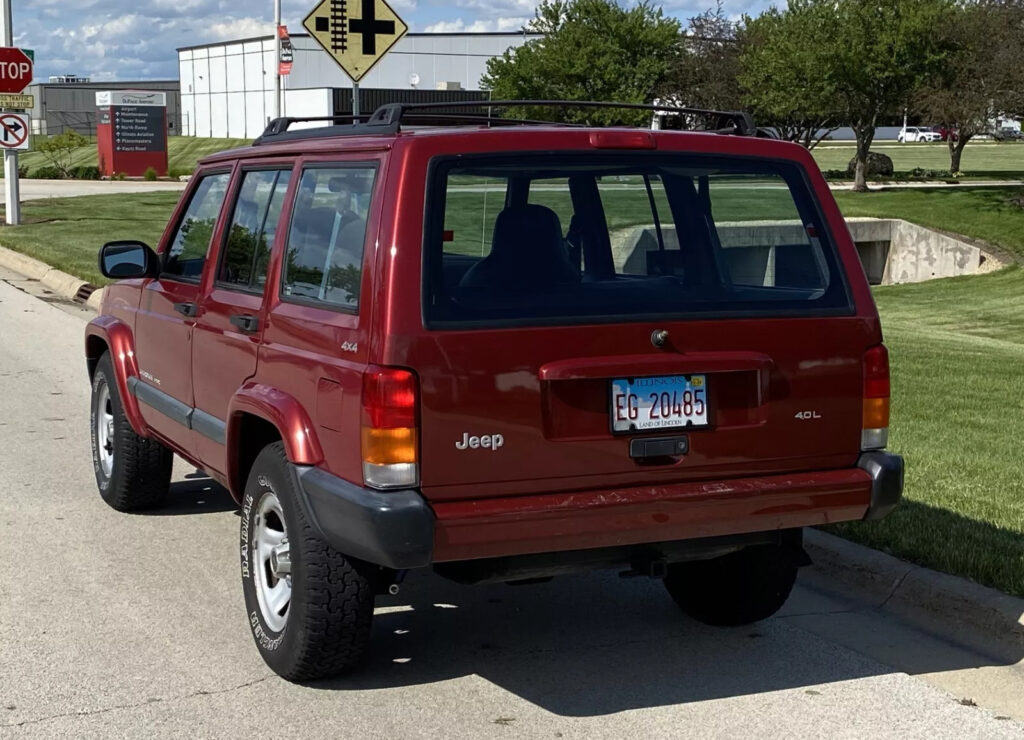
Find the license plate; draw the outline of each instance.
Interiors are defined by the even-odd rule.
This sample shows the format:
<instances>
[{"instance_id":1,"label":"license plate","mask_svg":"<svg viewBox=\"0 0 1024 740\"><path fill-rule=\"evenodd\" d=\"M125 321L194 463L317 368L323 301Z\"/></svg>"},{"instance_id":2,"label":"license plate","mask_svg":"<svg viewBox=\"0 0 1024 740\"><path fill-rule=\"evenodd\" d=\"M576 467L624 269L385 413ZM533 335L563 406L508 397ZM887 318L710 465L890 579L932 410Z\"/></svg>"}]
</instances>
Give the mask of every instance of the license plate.
<instances>
[{"instance_id":1,"label":"license plate","mask_svg":"<svg viewBox=\"0 0 1024 740\"><path fill-rule=\"evenodd\" d=\"M655 430L708 425L708 411L706 381L705 375L689 375L618 379L612 381L611 405L610 412L613 432Z\"/></svg>"}]
</instances>

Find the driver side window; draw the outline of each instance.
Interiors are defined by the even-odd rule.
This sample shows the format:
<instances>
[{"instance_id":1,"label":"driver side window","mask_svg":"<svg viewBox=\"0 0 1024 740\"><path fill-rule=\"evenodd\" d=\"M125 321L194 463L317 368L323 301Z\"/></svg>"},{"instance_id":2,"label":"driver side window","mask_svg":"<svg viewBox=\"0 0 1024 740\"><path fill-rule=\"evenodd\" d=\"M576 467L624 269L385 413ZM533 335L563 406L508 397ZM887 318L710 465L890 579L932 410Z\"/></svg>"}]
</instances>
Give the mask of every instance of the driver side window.
<instances>
[{"instance_id":1,"label":"driver side window","mask_svg":"<svg viewBox=\"0 0 1024 740\"><path fill-rule=\"evenodd\" d=\"M227 192L230 172L207 175L199 183L193 194L179 226L168 248L162 270L162 275L197 281L201 276L219 213Z\"/></svg>"}]
</instances>

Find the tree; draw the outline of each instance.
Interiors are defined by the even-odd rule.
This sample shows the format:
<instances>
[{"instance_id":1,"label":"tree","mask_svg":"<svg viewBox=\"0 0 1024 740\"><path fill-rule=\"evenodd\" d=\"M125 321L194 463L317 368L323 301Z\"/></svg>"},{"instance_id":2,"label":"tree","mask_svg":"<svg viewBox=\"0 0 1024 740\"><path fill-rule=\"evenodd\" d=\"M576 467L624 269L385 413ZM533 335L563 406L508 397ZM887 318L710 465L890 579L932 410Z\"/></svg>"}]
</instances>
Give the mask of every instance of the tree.
<instances>
[{"instance_id":1,"label":"tree","mask_svg":"<svg viewBox=\"0 0 1024 740\"><path fill-rule=\"evenodd\" d=\"M971 139L989 130L990 122L998 113L1021 110L1024 87L1024 67L1019 60L1024 59L1024 6L1017 0L980 0L959 4L945 29L946 40L953 49L941 71L932 77L915 98L914 109L950 130L958 129L957 137L950 136L947 142L950 156L950 172L960 173L963 150Z\"/></svg>"},{"instance_id":2,"label":"tree","mask_svg":"<svg viewBox=\"0 0 1024 740\"><path fill-rule=\"evenodd\" d=\"M667 17L647 0L627 9L612 0L543 0L527 29L544 35L489 61L480 86L491 90L493 99L544 99L609 101L629 103L650 103L680 52L680 29L678 21ZM509 115L577 123L650 125L650 113L611 109L526 109L509 110Z\"/></svg>"},{"instance_id":3,"label":"tree","mask_svg":"<svg viewBox=\"0 0 1024 740\"><path fill-rule=\"evenodd\" d=\"M748 107L752 108L758 123L775 127L784 139L799 142L811 149L838 126L840 102L832 75L828 73L830 49L837 43L834 7L828 3L803 0L791 2L784 12L772 7L756 19L746 18L740 40L738 80Z\"/></svg>"},{"instance_id":4,"label":"tree","mask_svg":"<svg viewBox=\"0 0 1024 740\"><path fill-rule=\"evenodd\" d=\"M722 0L718 0L716 6L690 19L679 54L670 69L658 97L670 99L686 106L718 110L735 110L744 107L743 93L738 81L740 50L738 39L742 29L741 24L730 19L724 10Z\"/></svg>"},{"instance_id":5,"label":"tree","mask_svg":"<svg viewBox=\"0 0 1024 740\"><path fill-rule=\"evenodd\" d=\"M952 49L942 30L955 14L952 0L835 0L836 33L829 39L828 65L823 71L834 82L839 106L839 122L853 128L857 143L854 191L866 191L865 167L879 118L902 110L914 96L922 83L939 73Z\"/></svg>"},{"instance_id":6,"label":"tree","mask_svg":"<svg viewBox=\"0 0 1024 740\"><path fill-rule=\"evenodd\" d=\"M47 138L35 144L35 149L41 153L45 159L58 169L64 178L70 178L74 154L76 150L89 145L89 140L74 130L70 129L58 135Z\"/></svg>"},{"instance_id":7,"label":"tree","mask_svg":"<svg viewBox=\"0 0 1024 740\"><path fill-rule=\"evenodd\" d=\"M856 137L855 190L866 191L865 166L879 118L904 110L922 82L939 72L951 47L941 31L953 14L953 0L790 0L785 11L773 10L748 23L743 55L741 80L755 108L767 110L771 116L807 132L824 120L852 127Z\"/></svg>"}]
</instances>

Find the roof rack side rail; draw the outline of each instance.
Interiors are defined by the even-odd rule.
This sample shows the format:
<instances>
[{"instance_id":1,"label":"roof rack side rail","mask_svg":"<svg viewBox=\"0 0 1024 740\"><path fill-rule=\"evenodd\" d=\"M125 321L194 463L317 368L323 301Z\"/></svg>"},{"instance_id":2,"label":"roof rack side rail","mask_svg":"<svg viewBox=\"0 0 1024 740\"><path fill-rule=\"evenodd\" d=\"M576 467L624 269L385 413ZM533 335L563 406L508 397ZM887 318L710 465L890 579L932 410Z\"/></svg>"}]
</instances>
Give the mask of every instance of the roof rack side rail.
<instances>
[{"instance_id":1,"label":"roof rack side rail","mask_svg":"<svg viewBox=\"0 0 1024 740\"><path fill-rule=\"evenodd\" d=\"M368 116L357 116L350 113L331 116L299 117L280 117L271 120L261 135L253 142L253 146L293 139L332 136L346 136L397 133L398 125L383 125L365 120ZM291 131L290 128L294 123L329 122L334 125L328 127Z\"/></svg>"},{"instance_id":2,"label":"roof rack side rail","mask_svg":"<svg viewBox=\"0 0 1024 740\"><path fill-rule=\"evenodd\" d=\"M380 106L371 116L368 123L383 125L400 125L404 115L409 112L441 108L487 108L488 116L493 108L526 107L550 107L565 108L570 107L638 110L709 118L719 122L712 130L718 132L746 136L756 135L757 128L751 115L745 111L723 111L697 108L668 106L661 104L643 104L596 101L536 100L493 100L489 101L460 101L417 103L391 103Z\"/></svg>"}]
</instances>

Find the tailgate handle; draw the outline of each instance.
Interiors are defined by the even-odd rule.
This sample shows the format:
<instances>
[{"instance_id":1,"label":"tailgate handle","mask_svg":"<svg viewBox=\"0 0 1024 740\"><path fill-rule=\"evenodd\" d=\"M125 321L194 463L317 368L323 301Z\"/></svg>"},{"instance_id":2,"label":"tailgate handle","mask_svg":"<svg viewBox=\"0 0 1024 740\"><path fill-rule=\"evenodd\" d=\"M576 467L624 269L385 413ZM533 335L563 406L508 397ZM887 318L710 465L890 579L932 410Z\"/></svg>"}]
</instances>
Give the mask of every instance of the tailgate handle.
<instances>
[{"instance_id":1,"label":"tailgate handle","mask_svg":"<svg viewBox=\"0 0 1024 740\"><path fill-rule=\"evenodd\" d=\"M634 438L630 440L630 458L639 459L682 456L689 452L689 444L688 437L684 436L647 438Z\"/></svg>"}]
</instances>

